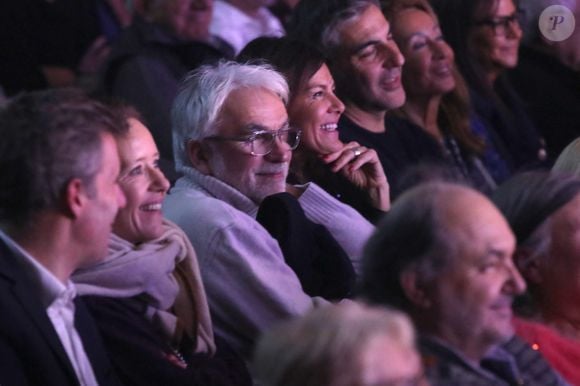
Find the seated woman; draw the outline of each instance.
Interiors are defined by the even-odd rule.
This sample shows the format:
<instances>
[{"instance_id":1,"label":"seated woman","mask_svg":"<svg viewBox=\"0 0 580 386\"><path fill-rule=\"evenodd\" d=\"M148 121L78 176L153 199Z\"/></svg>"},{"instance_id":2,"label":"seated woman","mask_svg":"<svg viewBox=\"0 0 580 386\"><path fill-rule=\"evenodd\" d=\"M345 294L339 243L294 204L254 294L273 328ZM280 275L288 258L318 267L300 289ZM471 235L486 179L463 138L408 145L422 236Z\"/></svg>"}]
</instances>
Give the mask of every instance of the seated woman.
<instances>
[{"instance_id":1,"label":"seated woman","mask_svg":"<svg viewBox=\"0 0 580 386\"><path fill-rule=\"evenodd\" d=\"M226 346L214 337L206 298L195 253L185 234L177 226L162 218L161 205L170 185L159 168L159 153L151 135L135 111L129 108L119 108L120 115L129 125L129 132L118 144L122 167L119 184L127 199L127 205L117 213L110 240L108 257L102 262L76 272L73 278L79 294L84 297L103 337L111 359L124 385L252 385L243 361Z\"/></svg>"},{"instance_id":2,"label":"seated woman","mask_svg":"<svg viewBox=\"0 0 580 386\"><path fill-rule=\"evenodd\" d=\"M527 285L527 295L515 302L516 311L521 318L515 320L516 333L529 342L535 349L540 351L552 365L572 384L576 385L580 384L580 369L578 365L580 358L580 283L580 183L580 179L574 176L535 171L523 173L512 178L500 186L493 194L493 200L508 221L517 239L514 260Z\"/></svg>"},{"instance_id":3,"label":"seated woman","mask_svg":"<svg viewBox=\"0 0 580 386\"><path fill-rule=\"evenodd\" d=\"M547 157L544 141L538 133L518 95L505 79L504 73L518 64L518 50L522 36L516 0L432 0L431 2L438 15L445 38L455 52L455 57L459 70L467 82L473 106L478 117L496 138L496 146L505 151L501 154L509 160L513 171L542 166Z\"/></svg>"},{"instance_id":4,"label":"seated woman","mask_svg":"<svg viewBox=\"0 0 580 386\"><path fill-rule=\"evenodd\" d=\"M410 159L405 162L406 167L419 163L437 164L448 167L474 187L484 192L490 192L498 182L506 178L508 174L507 167L493 149L488 138L481 138L471 131L470 108L467 90L455 67L453 51L443 38L436 16L426 0L396 0L390 2L384 9L385 15L390 22L393 37L405 59L402 76L402 81L406 94L406 103L392 114L396 117L391 118L391 127L399 127L403 130L415 133L414 159ZM404 168L397 173L406 173Z\"/></svg>"},{"instance_id":5,"label":"seated woman","mask_svg":"<svg viewBox=\"0 0 580 386\"><path fill-rule=\"evenodd\" d=\"M289 124L302 130L301 143L293 154L288 181L294 184L303 184L312 180L341 201L351 206L372 222L376 222L390 207L390 190L385 173L375 151L353 142L345 144L339 140L337 123L344 110L344 106L334 93L334 82L322 54L312 47L298 41L284 38L258 38L247 45L238 56L238 61L262 60L270 64L285 76L289 83L290 93L288 105Z\"/></svg>"}]
</instances>

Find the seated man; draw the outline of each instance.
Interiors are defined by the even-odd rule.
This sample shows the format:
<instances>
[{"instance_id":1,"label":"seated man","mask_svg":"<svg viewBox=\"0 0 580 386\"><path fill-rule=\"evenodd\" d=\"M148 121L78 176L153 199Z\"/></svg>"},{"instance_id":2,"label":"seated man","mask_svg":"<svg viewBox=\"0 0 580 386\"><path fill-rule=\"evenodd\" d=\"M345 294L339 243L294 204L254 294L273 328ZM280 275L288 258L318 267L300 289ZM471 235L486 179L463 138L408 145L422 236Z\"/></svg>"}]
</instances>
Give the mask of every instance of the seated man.
<instances>
[{"instance_id":1,"label":"seated man","mask_svg":"<svg viewBox=\"0 0 580 386\"><path fill-rule=\"evenodd\" d=\"M94 323L81 300L75 300L75 287L68 279L75 269L105 258L111 225L119 208L125 205L125 198L117 183L120 167L114 133L121 130L103 106L71 91L48 91L19 96L0 112L0 256L0 385L115 385L119 384L106 355Z\"/></svg>"},{"instance_id":2,"label":"seated man","mask_svg":"<svg viewBox=\"0 0 580 386\"><path fill-rule=\"evenodd\" d=\"M256 378L261 386L312 386L335 385L346 386L369 385L403 385L424 386L420 359L415 347L415 340L413 328L408 318L398 311L372 308L353 302L322 307L311 311L304 316L282 323L262 336L258 342L254 358L254 367Z\"/></svg>"},{"instance_id":3,"label":"seated man","mask_svg":"<svg viewBox=\"0 0 580 386\"><path fill-rule=\"evenodd\" d=\"M524 291L525 284L512 261L515 239L505 219L487 198L471 189L450 183L432 182L413 188L399 198L368 244L364 259L361 294L372 302L397 307L409 313L421 337L420 346L426 368L426 373L433 385L560 385L565 384L539 354L514 336L511 307L514 297Z\"/></svg>"},{"instance_id":4,"label":"seated man","mask_svg":"<svg viewBox=\"0 0 580 386\"><path fill-rule=\"evenodd\" d=\"M314 304L315 298L306 294L296 274L285 261L279 244L255 219L260 204L266 196L286 191L286 178L293 149L297 146L300 134L288 127L288 116L285 108L288 92L287 84L281 75L267 67L224 62L216 66L206 66L193 73L186 81L173 106L173 123L176 164L183 177L177 181L164 203L164 214L185 231L198 254L200 266L216 331L244 354L248 354L255 339L260 332L278 320L302 314ZM363 248L374 227L352 208L341 203L312 183L301 187L290 187L307 217L312 221L325 227L357 266Z\"/></svg>"}]
</instances>

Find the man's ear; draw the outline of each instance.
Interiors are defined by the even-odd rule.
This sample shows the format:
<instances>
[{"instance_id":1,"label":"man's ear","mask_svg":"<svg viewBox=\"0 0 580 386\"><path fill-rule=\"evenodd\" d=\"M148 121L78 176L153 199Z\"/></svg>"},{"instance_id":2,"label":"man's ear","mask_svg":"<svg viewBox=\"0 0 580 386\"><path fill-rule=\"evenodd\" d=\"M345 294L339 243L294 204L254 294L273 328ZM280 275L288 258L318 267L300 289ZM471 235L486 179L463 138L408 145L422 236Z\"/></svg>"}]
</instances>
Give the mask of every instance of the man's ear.
<instances>
[{"instance_id":1,"label":"man's ear","mask_svg":"<svg viewBox=\"0 0 580 386\"><path fill-rule=\"evenodd\" d=\"M187 153L192 166L196 169L203 174L207 175L211 175L211 169L209 165L209 159L211 155L211 150L209 146L205 145L200 141L194 141L192 140L187 143L186 148Z\"/></svg>"},{"instance_id":2,"label":"man's ear","mask_svg":"<svg viewBox=\"0 0 580 386\"><path fill-rule=\"evenodd\" d=\"M526 281L530 281L531 283L538 284L542 283L543 279L542 276L542 272L539 261L540 256L536 256L531 259L530 258L533 253L529 248L517 248L513 256L514 262L517 268Z\"/></svg>"},{"instance_id":3,"label":"man's ear","mask_svg":"<svg viewBox=\"0 0 580 386\"><path fill-rule=\"evenodd\" d=\"M84 185L80 179L74 177L66 186L65 209L72 218L78 218L81 214L84 208L89 197L87 195L86 189Z\"/></svg>"},{"instance_id":4,"label":"man's ear","mask_svg":"<svg viewBox=\"0 0 580 386\"><path fill-rule=\"evenodd\" d=\"M402 272L400 279L401 286L405 295L409 301L417 307L423 309L427 309L431 307L432 303L428 296L428 291L425 285L421 283L415 270L409 269Z\"/></svg>"}]
</instances>

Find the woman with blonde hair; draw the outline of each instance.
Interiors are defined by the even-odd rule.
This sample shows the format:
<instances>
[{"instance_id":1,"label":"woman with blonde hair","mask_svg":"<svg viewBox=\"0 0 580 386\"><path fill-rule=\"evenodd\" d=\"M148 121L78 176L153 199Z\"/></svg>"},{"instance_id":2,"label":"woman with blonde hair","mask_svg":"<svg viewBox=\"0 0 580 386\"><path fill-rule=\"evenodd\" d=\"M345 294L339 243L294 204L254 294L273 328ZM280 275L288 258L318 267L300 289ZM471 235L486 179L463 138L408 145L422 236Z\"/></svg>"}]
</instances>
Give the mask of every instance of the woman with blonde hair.
<instances>
[{"instance_id":1,"label":"woman with blonde hair","mask_svg":"<svg viewBox=\"0 0 580 386\"><path fill-rule=\"evenodd\" d=\"M258 342L253 363L257 379L264 386L322 386L411 385L415 386L426 385L419 356L415 348L415 337L413 328L408 318L399 311L371 307L361 304L350 302L316 309L302 317L281 324L264 334Z\"/></svg>"},{"instance_id":2,"label":"woman with blonde hair","mask_svg":"<svg viewBox=\"0 0 580 386\"><path fill-rule=\"evenodd\" d=\"M142 123L136 111L127 107L117 107L120 118L128 122L130 132L118 140L121 169L119 184L127 200L126 206L117 213L110 238L108 256L104 261L77 271L73 276L78 293L82 295L95 319L112 362L123 385L250 386L251 382L242 359L214 335L206 297L195 252L187 237L179 227L163 218L161 209L169 184L159 167L159 152L150 132Z\"/></svg>"}]
</instances>

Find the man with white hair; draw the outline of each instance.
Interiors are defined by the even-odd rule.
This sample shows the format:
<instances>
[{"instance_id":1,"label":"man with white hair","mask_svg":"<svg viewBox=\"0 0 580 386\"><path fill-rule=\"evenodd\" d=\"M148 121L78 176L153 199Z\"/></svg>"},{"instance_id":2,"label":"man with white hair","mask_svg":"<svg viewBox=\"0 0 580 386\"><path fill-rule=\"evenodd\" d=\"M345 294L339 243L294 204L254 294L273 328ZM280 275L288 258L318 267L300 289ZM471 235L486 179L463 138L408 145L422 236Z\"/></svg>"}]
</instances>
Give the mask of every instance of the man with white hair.
<instances>
[{"instance_id":1,"label":"man with white hair","mask_svg":"<svg viewBox=\"0 0 580 386\"><path fill-rule=\"evenodd\" d=\"M215 66L205 66L189 76L174 103L172 115L177 170L184 174L165 201L164 211L167 217L183 228L197 251L216 331L244 354L248 354L258 333L278 320L302 314L317 301L305 293L297 276L285 261L279 244L255 219L260 204L267 196L288 190L295 196L308 219L327 228L355 265L373 228L358 212L336 200L314 184L286 187L286 177L293 150L298 144L300 132L289 127L285 104L288 94L288 87L283 77L269 67L223 62Z\"/></svg>"}]
</instances>

